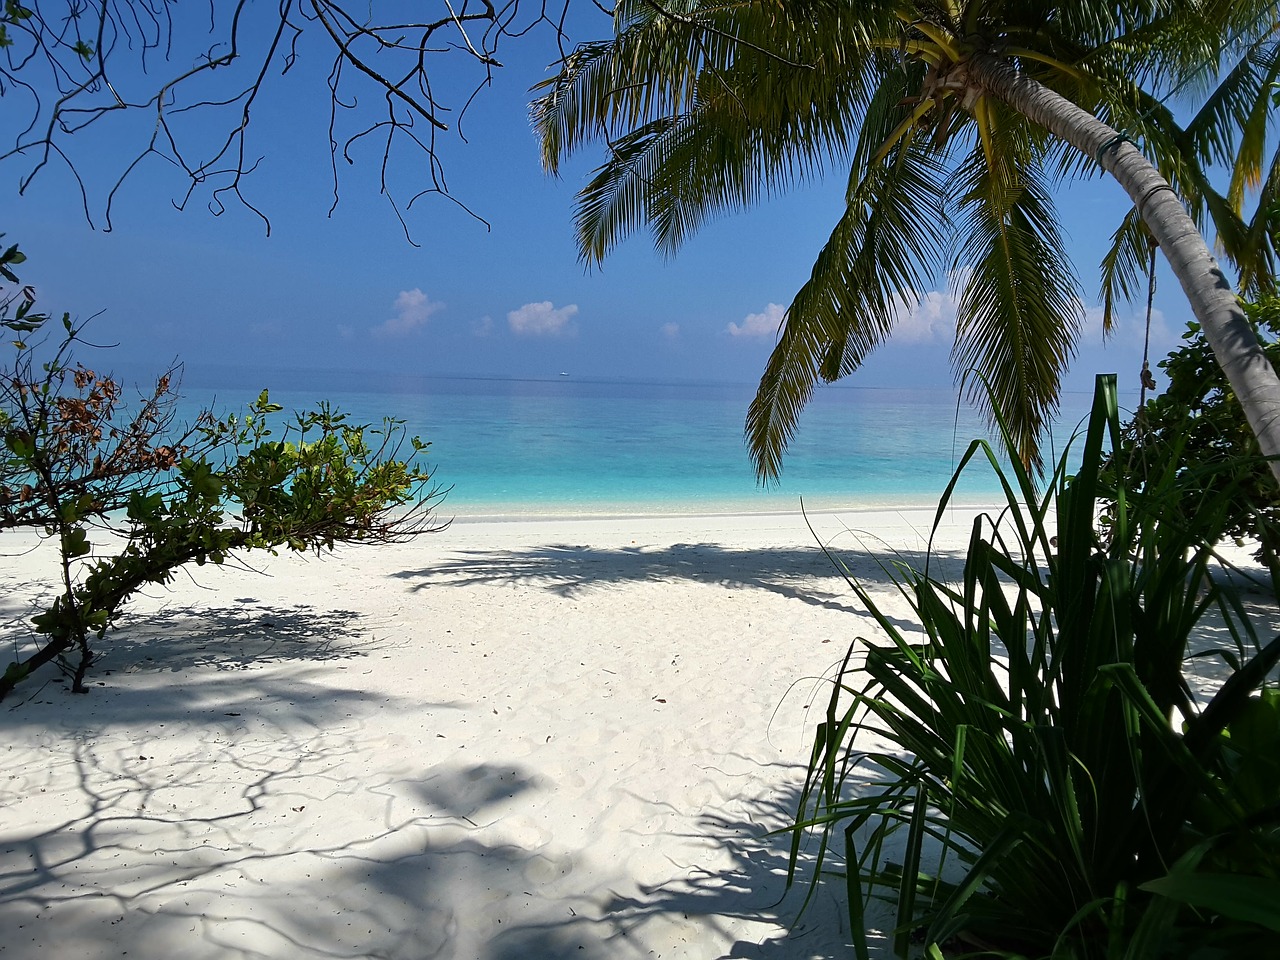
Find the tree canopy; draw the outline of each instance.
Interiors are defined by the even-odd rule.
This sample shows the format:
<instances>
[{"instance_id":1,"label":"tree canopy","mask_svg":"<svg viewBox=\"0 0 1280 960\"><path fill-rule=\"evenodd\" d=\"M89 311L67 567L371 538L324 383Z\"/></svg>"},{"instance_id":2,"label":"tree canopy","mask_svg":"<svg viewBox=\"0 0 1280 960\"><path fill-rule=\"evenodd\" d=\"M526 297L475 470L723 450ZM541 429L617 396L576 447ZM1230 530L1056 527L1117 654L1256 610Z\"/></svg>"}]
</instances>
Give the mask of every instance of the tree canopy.
<instances>
[{"instance_id":1,"label":"tree canopy","mask_svg":"<svg viewBox=\"0 0 1280 960\"><path fill-rule=\"evenodd\" d=\"M1052 187L1061 176L1094 176L1121 147L1135 142L1151 158L1202 226L1220 222L1225 249L1251 283L1265 283L1275 254L1269 205L1248 221L1243 214L1247 187L1258 185L1277 60L1272 3L1156 0L1118 4L1001 2L764 2L727 5L707 0L661 5L642 0L623 0L615 8L613 37L575 48L532 105L545 165L554 174L565 157L599 140L607 155L579 196L575 221L581 255L598 262L629 234L647 228L659 250L672 254L706 219L745 207L806 179L847 168L846 201L806 283L792 301L747 420L748 440L761 477L777 477L783 451L816 384L855 372L908 308L948 275L959 301L953 362L959 377L971 373L970 396L1007 422L1020 459L1036 462L1040 430L1057 406L1061 374L1073 355L1083 313L1081 287L1057 226ZM1014 77L1057 97L1052 110L1071 104L1117 127L1093 156L1079 151L1008 96ZM1120 226L1104 279L1107 306L1136 290L1147 244L1138 210ZM1217 82L1190 125L1177 125L1165 100L1174 90ZM1225 195L1212 189L1208 164L1229 163L1233 179Z\"/></svg>"}]
</instances>

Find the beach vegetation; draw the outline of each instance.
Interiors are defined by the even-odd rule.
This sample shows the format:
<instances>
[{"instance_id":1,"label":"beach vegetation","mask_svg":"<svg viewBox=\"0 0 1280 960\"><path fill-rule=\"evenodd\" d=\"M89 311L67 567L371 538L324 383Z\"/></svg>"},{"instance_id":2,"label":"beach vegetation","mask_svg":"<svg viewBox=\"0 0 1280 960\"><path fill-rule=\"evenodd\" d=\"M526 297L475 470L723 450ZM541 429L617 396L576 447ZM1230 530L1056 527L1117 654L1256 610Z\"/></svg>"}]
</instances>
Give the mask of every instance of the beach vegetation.
<instances>
[{"instance_id":1,"label":"beach vegetation","mask_svg":"<svg viewBox=\"0 0 1280 960\"><path fill-rule=\"evenodd\" d=\"M574 222L582 259L598 263L629 235L648 229L660 251L671 256L704 223L831 171L847 171L845 202L807 280L789 304L745 423L749 448L761 479L777 478L785 449L816 386L854 373L903 318L948 276L957 310L953 362L973 401L1003 421L1010 453L1028 465L1039 465L1042 429L1058 406L1061 377L1074 352L1084 315L1078 280L1066 254L1050 187L1063 177L1111 174L1135 204L1119 226L1104 266L1106 299L1134 294L1153 245L1163 251L1268 457L1280 454L1280 386L1200 233L1211 224L1243 280L1265 286L1274 260L1276 161L1264 177L1267 129L1280 67L1273 4L1256 2L934 2L794 3L622 0L613 6L613 36L576 47L539 89L531 111L549 173L592 142L606 145L605 157L578 194ZM1208 172L1215 165L1231 178L1226 193L1215 191ZM1169 106L1175 93L1193 104L1180 123ZM1263 196L1246 217L1245 196L1260 184Z\"/></svg>"},{"instance_id":2,"label":"beach vegetation","mask_svg":"<svg viewBox=\"0 0 1280 960\"><path fill-rule=\"evenodd\" d=\"M1135 491L1143 491L1151 477L1160 478L1174 464L1185 486L1202 488L1185 504L1173 499L1165 509L1183 512L1207 495L1229 501L1225 535L1241 543L1253 543L1256 559L1268 569L1277 592L1280 596L1280 490L1243 416L1239 402L1215 361L1201 326L1191 322L1180 343L1159 365L1169 381L1163 391L1149 400L1123 425L1119 445L1108 468L1124 475ZM1271 365L1280 368L1280 298L1271 296L1244 303L1245 311Z\"/></svg>"},{"instance_id":3,"label":"beach vegetation","mask_svg":"<svg viewBox=\"0 0 1280 960\"><path fill-rule=\"evenodd\" d=\"M889 567L913 613L912 624L886 613L853 576L848 582L878 628L852 645L836 675L815 740L793 833L792 865L814 836L820 870L843 876L857 957L869 955L860 937L872 897L889 900L894 917L891 936L898 955L921 949L938 960L949 950L966 956L1127 960L1131 958L1261 956L1273 951L1280 918L1280 692L1266 679L1280 658L1280 639L1259 638L1231 581L1250 573L1219 558L1215 546L1232 522L1232 501L1170 466L1135 490L1108 486L1107 446L1121 442L1114 377L1100 378L1078 469L1064 455L1043 494L1018 460L1004 468L986 440L970 444L959 470L986 459L996 471L1006 497L1002 510L977 516L960 570L944 571L945 557ZM1184 673L1189 657L1219 667L1226 680L1202 694ZM940 520L948 507L954 481L937 508ZM1110 524L1097 523L1105 505Z\"/></svg>"},{"instance_id":4,"label":"beach vegetation","mask_svg":"<svg viewBox=\"0 0 1280 960\"><path fill-rule=\"evenodd\" d=\"M342 544L385 544L442 528L432 511L442 495L422 461L428 444L407 434L400 420L358 425L327 404L288 416L264 389L243 413L220 416L207 409L179 422L179 367L170 368L130 401L131 388L120 378L85 365L75 354L87 348L82 329L64 314L56 337L45 332L59 323L34 311L30 289L9 295L0 308L0 325L12 338L13 361L0 373L0 532L27 530L51 545L58 560L48 582L37 584L35 600L42 609L14 641L0 683L0 700L41 667L53 665L82 693L99 643L135 594L151 585L166 584L187 565L219 565L249 551L327 552ZM11 283L22 254L10 247L0 268Z\"/></svg>"}]
</instances>

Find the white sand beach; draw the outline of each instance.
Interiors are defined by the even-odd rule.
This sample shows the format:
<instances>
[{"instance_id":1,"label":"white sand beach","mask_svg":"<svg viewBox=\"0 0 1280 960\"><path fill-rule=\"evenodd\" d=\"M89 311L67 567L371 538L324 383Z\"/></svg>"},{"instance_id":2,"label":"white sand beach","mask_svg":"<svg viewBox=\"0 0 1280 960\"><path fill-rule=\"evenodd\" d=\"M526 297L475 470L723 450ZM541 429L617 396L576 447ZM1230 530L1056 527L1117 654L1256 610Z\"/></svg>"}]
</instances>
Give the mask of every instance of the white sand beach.
<instances>
[{"instance_id":1,"label":"white sand beach","mask_svg":"<svg viewBox=\"0 0 1280 960\"><path fill-rule=\"evenodd\" d=\"M138 600L106 642L88 696L72 696L47 670L0 707L0 930L4 958L438 958L446 960L843 957L852 934L825 890L797 923L804 887L785 893L787 837L767 835L791 814L832 670L854 638L875 633L798 514L704 517L458 521L444 532L391 548L347 549L328 559L258 558L259 570L201 567ZM909 612L877 565L898 551L918 557L934 517L929 509L819 514L813 526L898 616ZM0 595L9 634L20 627L48 556L19 553L7 534ZM937 548L962 550L974 509L948 513Z\"/></svg>"}]
</instances>

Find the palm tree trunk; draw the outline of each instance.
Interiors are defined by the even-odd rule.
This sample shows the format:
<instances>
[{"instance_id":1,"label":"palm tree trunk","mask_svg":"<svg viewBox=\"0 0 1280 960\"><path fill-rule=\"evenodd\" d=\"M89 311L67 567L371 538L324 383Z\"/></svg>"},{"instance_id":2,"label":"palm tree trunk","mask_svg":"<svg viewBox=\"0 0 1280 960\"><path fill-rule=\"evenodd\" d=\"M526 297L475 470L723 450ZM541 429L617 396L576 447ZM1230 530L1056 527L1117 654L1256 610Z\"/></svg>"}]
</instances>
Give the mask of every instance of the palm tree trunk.
<instances>
[{"instance_id":1,"label":"palm tree trunk","mask_svg":"<svg viewBox=\"0 0 1280 960\"><path fill-rule=\"evenodd\" d=\"M1235 295L1196 226L1173 189L1136 147L1104 122L1030 78L1021 75L1009 62L989 54L976 54L967 63L967 79L1098 162L1123 186L1178 278L1216 358L1239 401L1276 478L1280 481L1280 379L1267 359Z\"/></svg>"}]
</instances>

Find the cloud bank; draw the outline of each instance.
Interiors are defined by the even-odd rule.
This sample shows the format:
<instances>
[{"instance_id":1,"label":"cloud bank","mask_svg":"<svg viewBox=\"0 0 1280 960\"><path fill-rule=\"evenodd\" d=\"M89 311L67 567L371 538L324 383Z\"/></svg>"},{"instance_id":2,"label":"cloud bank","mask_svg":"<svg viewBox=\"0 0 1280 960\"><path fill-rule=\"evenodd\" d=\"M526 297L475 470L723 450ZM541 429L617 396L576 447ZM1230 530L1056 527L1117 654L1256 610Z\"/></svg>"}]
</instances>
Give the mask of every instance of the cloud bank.
<instances>
[{"instance_id":1,"label":"cloud bank","mask_svg":"<svg viewBox=\"0 0 1280 960\"><path fill-rule=\"evenodd\" d=\"M733 337L762 338L767 337L771 338L776 337L785 315L786 308L776 303L769 303L763 312L747 315L741 323L730 322L726 328L726 332Z\"/></svg>"},{"instance_id":2,"label":"cloud bank","mask_svg":"<svg viewBox=\"0 0 1280 960\"><path fill-rule=\"evenodd\" d=\"M578 306L573 303L557 309L550 300L526 304L507 314L509 328L516 334L522 336L559 336L571 334L574 328L570 321L578 313Z\"/></svg>"},{"instance_id":3,"label":"cloud bank","mask_svg":"<svg viewBox=\"0 0 1280 960\"><path fill-rule=\"evenodd\" d=\"M929 291L916 301L901 293L894 297L892 304L894 315L892 340L902 343L920 344L951 341L954 337L958 302L957 291L964 277L954 275L949 289ZM770 302L762 312L749 314L739 323L730 322L724 330L731 336L741 338L776 338L786 315L786 307Z\"/></svg>"},{"instance_id":4,"label":"cloud bank","mask_svg":"<svg viewBox=\"0 0 1280 960\"><path fill-rule=\"evenodd\" d=\"M372 331L376 337L398 337L408 335L426 325L430 317L435 313L444 308L445 303L430 301L425 293L417 288L411 290L401 291L394 302L395 316L374 327Z\"/></svg>"},{"instance_id":5,"label":"cloud bank","mask_svg":"<svg viewBox=\"0 0 1280 960\"><path fill-rule=\"evenodd\" d=\"M950 290L942 291L929 291L915 304L900 295L896 298L894 319L891 336L896 342L920 344L925 343L948 342L954 340L958 302L957 284L953 283Z\"/></svg>"}]
</instances>

